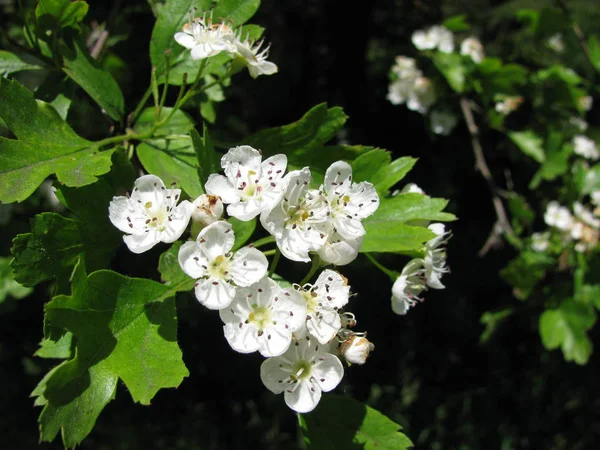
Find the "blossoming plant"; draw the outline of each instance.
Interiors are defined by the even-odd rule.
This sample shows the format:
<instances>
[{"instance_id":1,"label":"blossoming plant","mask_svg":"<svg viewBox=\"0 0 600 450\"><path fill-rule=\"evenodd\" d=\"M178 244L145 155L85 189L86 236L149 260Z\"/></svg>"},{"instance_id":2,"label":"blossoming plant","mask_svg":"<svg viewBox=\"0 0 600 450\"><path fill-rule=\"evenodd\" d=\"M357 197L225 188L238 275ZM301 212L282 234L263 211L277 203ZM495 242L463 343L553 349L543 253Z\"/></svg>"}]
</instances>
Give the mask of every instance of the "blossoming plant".
<instances>
[{"instance_id":1,"label":"blossoming plant","mask_svg":"<svg viewBox=\"0 0 600 450\"><path fill-rule=\"evenodd\" d=\"M481 244L481 256L504 240L515 249L516 256L500 274L513 288L514 295L521 300L529 299L539 317L539 331L543 345L548 349L561 348L566 360L585 365L592 351L592 344L586 333L597 321L600 280L592 267L596 267L600 232L600 172L598 143L600 129L587 121L593 102L591 86L600 68L600 47L596 36L587 36L573 20L565 2L559 2L562 7L520 10L515 15L522 24L519 42L505 44L537 48L535 54L527 54L536 70L489 55L462 16L448 18L444 24L413 32L412 37L416 58L397 56L391 70L387 99L394 104L405 104L409 109L424 115L432 135L447 136L457 130L462 119L468 133L477 168L488 185L497 220L492 226L488 241ZM396 311L402 313L419 299L423 288L441 286L436 280L445 270L442 253L437 249L421 262L409 261L394 286L393 295ZM520 170L527 173L525 185L505 167L506 182L499 180L493 168L488 166L487 157L494 152L496 161L518 161ZM499 324L523 308L510 305L498 311L485 313L481 320L488 327L483 336L488 340ZM432 61L431 70L426 77L417 59ZM506 138L495 148L487 148L499 135ZM428 250L438 246L446 237L427 246ZM578 64L573 55L580 55L584 65ZM435 232L444 237L443 229Z\"/></svg>"},{"instance_id":2,"label":"blossoming plant","mask_svg":"<svg viewBox=\"0 0 600 450\"><path fill-rule=\"evenodd\" d=\"M0 199L4 205L27 200L47 178L52 182L63 212L45 212L31 217L31 232L15 236L12 249L12 283L24 290L45 282L53 297L46 304L40 357L57 360L32 393L41 411L39 419L41 441L53 441L59 433L66 448L74 448L91 432L102 410L117 395L130 395L134 401L148 406L159 389L178 387L188 376L200 384L201 376L185 366L186 341L177 341L178 307L188 305L183 320L209 309L222 330L214 336L241 354L256 353L256 371L266 388L265 395L282 394L282 403L301 416L302 432L311 443L331 442L331 436L311 424L319 420L321 401L339 410L350 401L371 419L351 430L362 443L385 441L395 450L412 446L392 420L353 399L323 395L341 387L344 373L366 363L375 346L356 326L358 321L351 310L359 301L403 315L421 299L426 288L443 289L442 278L447 272L445 245L450 235L441 222L456 219L444 210L447 200L428 197L415 185L397 186L417 161L409 156L395 159L385 150L353 145L328 145L347 118L340 108L319 104L294 123L257 132L237 141L225 126L218 130L232 145L217 145L213 139L215 90L223 101L233 76L247 68L251 78L277 74L277 66L268 59L269 46L263 43L261 27L245 24L259 7L259 0L187 1L167 0L158 11L150 42L151 82L137 105L126 105L121 87L109 72L94 60L112 47L84 31L88 5L82 1L41 2L27 14L26 35L21 45L38 58L28 64L6 50L0 57L13 62L11 72L50 69L64 74L58 91L41 80L36 92L45 92L43 101L15 79L0 77L0 117L14 136L0 139ZM381 268L393 281L393 298L381 301L351 287L353 280L343 275L346 265L356 262ZM75 131L70 120L77 115L74 100L61 90L80 88L83 97L108 126L105 137L97 141ZM384 253L411 255L412 260L401 273L383 267ZM446 35L422 37L426 43L451 52ZM414 72L405 76L407 83L419 83ZM412 100L422 110L425 99L419 97ZM16 297L31 292L12 289ZM218 371L219 360L209 362Z\"/></svg>"}]
</instances>

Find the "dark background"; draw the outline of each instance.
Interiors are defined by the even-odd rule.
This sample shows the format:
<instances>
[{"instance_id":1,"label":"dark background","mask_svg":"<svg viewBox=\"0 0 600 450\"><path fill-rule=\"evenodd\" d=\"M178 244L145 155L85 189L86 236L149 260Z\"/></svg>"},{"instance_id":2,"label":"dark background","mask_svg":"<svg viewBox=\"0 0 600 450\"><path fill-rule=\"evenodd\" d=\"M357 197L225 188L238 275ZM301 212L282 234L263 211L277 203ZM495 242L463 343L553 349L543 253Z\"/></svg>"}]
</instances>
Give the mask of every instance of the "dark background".
<instances>
[{"instance_id":1,"label":"dark background","mask_svg":"<svg viewBox=\"0 0 600 450\"><path fill-rule=\"evenodd\" d=\"M430 195L451 199L448 210L460 218L450 226L454 235L448 246L448 260L452 273L445 276L446 290L426 292L425 301L404 316L395 316L390 309L391 281L361 258L343 270L356 294L349 305L376 348L365 367L351 366L336 391L366 402L402 425L418 449L594 449L600 442L600 405L597 354L583 367L564 361L561 353L544 351L536 327L542 304L518 302L498 273L515 254L510 247L499 245L481 258L476 255L485 242L495 219L487 186L475 170L467 129L461 122L451 138L431 137L422 116L386 102L387 74L396 54L417 55L410 41L411 33L456 13L465 13L490 53L520 61L525 50L514 44L512 11L524 6L536 6L552 2L448 1L439 2L392 0L354 2L330 0L265 0L252 22L266 27L266 39L272 43L271 60L279 65L279 74L254 80L245 74L236 76L225 103L218 105L218 124L234 136L292 122L320 101L343 107L349 118L342 137L350 142L386 148L396 156L418 156L419 162L406 181L416 182ZM220 319L186 296L179 301L179 343L191 374L177 390L160 390L150 407L134 404L121 383L115 400L108 405L81 449L294 449L299 445L296 417L285 405L282 397L269 393L259 379L260 356L234 353L223 338ZM29 394L54 362L32 357L42 336L43 305L48 299L49 286L38 286L32 296L0 308L0 440L4 448L38 448L37 416L41 410L33 407ZM122 1L117 15L111 15L112 2L92 2L88 18L109 21L116 33L129 37L110 48L126 64L118 73L130 111L147 86L149 67L147 48L154 19L145 1ZM501 140L492 134L484 138L485 153L497 181L504 185L505 169L510 170L517 192L525 192L533 168L519 163L497 143ZM484 345L478 341L484 328L479 321L483 312L511 305L517 310ZM0 243L5 256L17 232L27 232L30 211L23 207L3 230ZM592 27L598 15L597 1L573 2L584 26ZM115 257L115 267L128 274L146 273L137 260L121 250ZM400 270L407 258L382 258L388 267ZM164 247L143 258L153 265ZM59 440L43 448L61 448ZM598 342L598 330L591 332L592 341Z\"/></svg>"}]
</instances>

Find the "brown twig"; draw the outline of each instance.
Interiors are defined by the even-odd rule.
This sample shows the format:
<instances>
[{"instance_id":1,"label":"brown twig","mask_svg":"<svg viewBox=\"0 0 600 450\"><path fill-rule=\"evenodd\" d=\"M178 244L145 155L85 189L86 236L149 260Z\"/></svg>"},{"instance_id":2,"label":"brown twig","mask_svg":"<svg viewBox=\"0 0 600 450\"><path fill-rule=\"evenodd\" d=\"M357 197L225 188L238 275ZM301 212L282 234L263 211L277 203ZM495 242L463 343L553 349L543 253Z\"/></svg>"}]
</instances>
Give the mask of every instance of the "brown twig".
<instances>
[{"instance_id":1,"label":"brown twig","mask_svg":"<svg viewBox=\"0 0 600 450\"><path fill-rule=\"evenodd\" d=\"M499 191L494 180L487 164L479 137L479 129L475 122L469 100L463 97L460 100L461 109L471 137L471 144L475 159L475 164L477 169L486 181L492 195L492 201L497 217L497 221L492 230L486 243L479 252L480 257L486 254L491 246L497 242L498 235L505 234L510 237L517 239L513 230L499 195Z\"/></svg>"}]
</instances>

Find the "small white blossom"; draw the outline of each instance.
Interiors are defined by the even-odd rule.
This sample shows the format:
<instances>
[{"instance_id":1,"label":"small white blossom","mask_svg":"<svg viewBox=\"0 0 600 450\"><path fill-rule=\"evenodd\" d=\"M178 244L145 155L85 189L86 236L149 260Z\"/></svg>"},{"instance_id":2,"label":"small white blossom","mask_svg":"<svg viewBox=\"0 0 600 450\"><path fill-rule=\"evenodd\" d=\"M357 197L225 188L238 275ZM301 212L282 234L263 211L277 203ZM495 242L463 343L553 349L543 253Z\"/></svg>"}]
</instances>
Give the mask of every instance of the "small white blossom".
<instances>
[{"instance_id":1,"label":"small white blossom","mask_svg":"<svg viewBox=\"0 0 600 450\"><path fill-rule=\"evenodd\" d=\"M220 311L220 316L224 324L224 333L225 337L233 349L241 353L250 353L258 350L265 357L281 355L289 348L292 337L292 333L304 328L306 317L306 302L298 291L287 288L282 288L272 279L266 277L256 283L246 288L238 289L234 300L230 306Z\"/></svg>"},{"instance_id":2,"label":"small white blossom","mask_svg":"<svg viewBox=\"0 0 600 450\"><path fill-rule=\"evenodd\" d=\"M346 279L337 272L328 269L323 271L313 285L308 284L299 289L307 305L306 325L309 333L317 339L321 344L325 344L331 341L341 328L341 321L338 311L348 303L350 290Z\"/></svg>"},{"instance_id":3,"label":"small white blossom","mask_svg":"<svg viewBox=\"0 0 600 450\"><path fill-rule=\"evenodd\" d=\"M216 55L224 51L231 53L236 52L236 38L232 28L228 25L224 23L213 23L212 18L205 15L201 18L197 18L184 25L182 31L175 34L174 37L177 42L184 47L191 50L191 55L192 59L197 60L208 58Z\"/></svg>"},{"instance_id":4,"label":"small white blossom","mask_svg":"<svg viewBox=\"0 0 600 450\"><path fill-rule=\"evenodd\" d=\"M400 80L413 80L420 76L422 76L422 72L417 68L415 59L403 56L397 56L395 59L395 64L391 68L392 73Z\"/></svg>"},{"instance_id":5,"label":"small white blossom","mask_svg":"<svg viewBox=\"0 0 600 450\"><path fill-rule=\"evenodd\" d=\"M261 214L261 222L264 228L275 237L278 247L283 255L287 258L294 261L310 262L309 251L319 250L326 243L329 220L329 206L326 199L320 191L307 188L312 178L310 170L306 167L301 170L290 172L286 177L287 187L280 201L272 209Z\"/></svg>"},{"instance_id":6,"label":"small white blossom","mask_svg":"<svg viewBox=\"0 0 600 450\"><path fill-rule=\"evenodd\" d=\"M561 230L569 230L573 223L573 218L570 212L566 207L562 206L556 201L552 201L548 203L544 216L545 223L549 226L555 227Z\"/></svg>"},{"instance_id":7,"label":"small white blossom","mask_svg":"<svg viewBox=\"0 0 600 450\"><path fill-rule=\"evenodd\" d=\"M209 225L221 219L223 215L224 209L221 199L217 196L205 194L200 195L193 203L194 208L192 214L192 220L196 222L200 222L205 225Z\"/></svg>"},{"instance_id":8,"label":"small white blossom","mask_svg":"<svg viewBox=\"0 0 600 450\"><path fill-rule=\"evenodd\" d=\"M458 120L457 116L451 112L439 110L436 110L431 113L430 120L431 129L433 133L446 136L450 134L456 125Z\"/></svg>"},{"instance_id":9,"label":"small white blossom","mask_svg":"<svg viewBox=\"0 0 600 450\"><path fill-rule=\"evenodd\" d=\"M446 287L441 282L441 276L449 271L446 265L446 249L442 247L447 243L451 236L450 232L445 231L445 226L440 223L434 223L427 227L437 235L437 236L426 243L425 249L426 253L423 262L425 273L425 279L428 286L435 289L442 289Z\"/></svg>"},{"instance_id":10,"label":"small white blossom","mask_svg":"<svg viewBox=\"0 0 600 450\"><path fill-rule=\"evenodd\" d=\"M109 217L114 226L127 234L123 239L130 250L135 253L142 253L152 248L159 242L171 243L178 239L184 232L189 222L193 207L189 201L184 201L176 205L182 190L176 189L167 189L161 179L153 175L144 175L135 181L133 192L130 197L118 196L113 198L109 206Z\"/></svg>"},{"instance_id":11,"label":"small white blossom","mask_svg":"<svg viewBox=\"0 0 600 450\"><path fill-rule=\"evenodd\" d=\"M271 75L277 73L278 67L273 63L266 60L269 52L269 46L261 50L263 42L262 40L255 44L246 39L242 42L240 39L236 39L235 44L236 48L236 52L244 61L248 68L250 74L253 78L257 78L260 75Z\"/></svg>"},{"instance_id":12,"label":"small white blossom","mask_svg":"<svg viewBox=\"0 0 600 450\"><path fill-rule=\"evenodd\" d=\"M569 121L572 125L576 127L579 131L584 132L588 129L588 124L583 118L574 116L576 117L570 117Z\"/></svg>"},{"instance_id":13,"label":"small white blossom","mask_svg":"<svg viewBox=\"0 0 600 450\"><path fill-rule=\"evenodd\" d=\"M401 315L405 315L410 308L415 305L417 301L423 301L419 296L423 291L427 289L424 277L423 259L413 259L406 264L401 273L392 286L391 306L394 313Z\"/></svg>"},{"instance_id":14,"label":"small white blossom","mask_svg":"<svg viewBox=\"0 0 600 450\"><path fill-rule=\"evenodd\" d=\"M345 239L339 233L332 230L327 231L327 239L324 245L317 252L320 258L325 262L338 266L346 265L355 260L362 245L363 237L361 236L357 238Z\"/></svg>"},{"instance_id":15,"label":"small white blossom","mask_svg":"<svg viewBox=\"0 0 600 450\"><path fill-rule=\"evenodd\" d=\"M597 191L594 191L590 194L592 203L597 206L600 205L600 190L595 190Z\"/></svg>"},{"instance_id":16,"label":"small white blossom","mask_svg":"<svg viewBox=\"0 0 600 450\"><path fill-rule=\"evenodd\" d=\"M585 111L590 111L593 105L593 98L590 96L584 96L580 98L579 97L579 102L581 106L581 108Z\"/></svg>"},{"instance_id":17,"label":"small white blossom","mask_svg":"<svg viewBox=\"0 0 600 450\"><path fill-rule=\"evenodd\" d=\"M550 232L537 232L532 234L531 239L531 247L534 251L539 252L544 252L549 248L549 244Z\"/></svg>"},{"instance_id":18,"label":"small white blossom","mask_svg":"<svg viewBox=\"0 0 600 450\"><path fill-rule=\"evenodd\" d=\"M331 391L339 384L344 374L343 364L335 355L324 351L321 345L308 338L297 341L291 346L286 353L279 357L269 358L262 363L260 373L261 379L266 387L275 394L284 393L284 399L287 405L293 410L300 413L306 413L312 411L319 403L322 393Z\"/></svg>"},{"instance_id":19,"label":"small white blossom","mask_svg":"<svg viewBox=\"0 0 600 450\"><path fill-rule=\"evenodd\" d=\"M231 251L235 239L231 224L224 221L218 221L201 230L195 241L188 241L181 246L178 257L179 263L183 271L189 276L197 280L195 287L195 295L199 302L211 310L226 308L233 300L239 287L248 286L264 277L267 271L268 262L263 253L256 249L245 246L234 254Z\"/></svg>"},{"instance_id":20,"label":"small white blossom","mask_svg":"<svg viewBox=\"0 0 600 450\"><path fill-rule=\"evenodd\" d=\"M461 55L466 55L471 57L475 63L480 63L485 57L484 53L484 49L482 43L475 37L469 37L462 41L460 51Z\"/></svg>"},{"instance_id":21,"label":"small white blossom","mask_svg":"<svg viewBox=\"0 0 600 450\"><path fill-rule=\"evenodd\" d=\"M562 34L561 33L557 33L548 38L547 43L548 47L558 53L563 53L565 49L565 47Z\"/></svg>"},{"instance_id":22,"label":"small white blossom","mask_svg":"<svg viewBox=\"0 0 600 450\"><path fill-rule=\"evenodd\" d=\"M425 114L437 99L436 92L433 84L430 79L423 77L419 77L414 81L413 89L409 94L406 103L408 109L424 114Z\"/></svg>"},{"instance_id":23,"label":"small white blossom","mask_svg":"<svg viewBox=\"0 0 600 450\"><path fill-rule=\"evenodd\" d=\"M211 174L205 186L207 193L220 196L224 203L229 204L227 211L229 215L244 221L249 221L264 211L272 209L280 199L286 184L282 180L287 164L287 157L282 154L274 155L261 162L262 157L258 151L250 146L244 145L230 149L221 159L221 166L224 170L225 176L217 174Z\"/></svg>"},{"instance_id":24,"label":"small white blossom","mask_svg":"<svg viewBox=\"0 0 600 450\"><path fill-rule=\"evenodd\" d=\"M339 348L339 352L349 364L354 364L361 365L365 364L370 352L374 350L375 348L374 344L369 341L366 337L366 333L354 333L350 332Z\"/></svg>"},{"instance_id":25,"label":"small white blossom","mask_svg":"<svg viewBox=\"0 0 600 450\"><path fill-rule=\"evenodd\" d=\"M518 109L523 101L523 97L519 96L507 96L502 101L495 103L495 109L497 112L506 116Z\"/></svg>"},{"instance_id":26,"label":"small white blossom","mask_svg":"<svg viewBox=\"0 0 600 450\"><path fill-rule=\"evenodd\" d=\"M344 161L337 161L326 170L324 185L320 188L324 193L330 208L330 218L335 229L344 239L354 239L364 235L365 231L361 220L373 214L379 205L379 198L375 188L370 182L352 183L352 167Z\"/></svg>"},{"instance_id":27,"label":"small white blossom","mask_svg":"<svg viewBox=\"0 0 600 450\"><path fill-rule=\"evenodd\" d=\"M596 160L600 158L600 153L596 145L595 141L583 135L578 135L573 138L573 142L574 152L579 155L587 159Z\"/></svg>"},{"instance_id":28,"label":"small white blossom","mask_svg":"<svg viewBox=\"0 0 600 450\"><path fill-rule=\"evenodd\" d=\"M424 30L415 31L412 35L412 41L416 48L420 50L428 50L437 49L445 53L450 53L454 51L454 40L453 33L443 26L436 25Z\"/></svg>"},{"instance_id":29,"label":"small white blossom","mask_svg":"<svg viewBox=\"0 0 600 450\"><path fill-rule=\"evenodd\" d=\"M593 213L579 202L575 202L573 205L573 210L576 217L584 223L589 226L596 229L600 229L600 220L595 217Z\"/></svg>"}]
</instances>

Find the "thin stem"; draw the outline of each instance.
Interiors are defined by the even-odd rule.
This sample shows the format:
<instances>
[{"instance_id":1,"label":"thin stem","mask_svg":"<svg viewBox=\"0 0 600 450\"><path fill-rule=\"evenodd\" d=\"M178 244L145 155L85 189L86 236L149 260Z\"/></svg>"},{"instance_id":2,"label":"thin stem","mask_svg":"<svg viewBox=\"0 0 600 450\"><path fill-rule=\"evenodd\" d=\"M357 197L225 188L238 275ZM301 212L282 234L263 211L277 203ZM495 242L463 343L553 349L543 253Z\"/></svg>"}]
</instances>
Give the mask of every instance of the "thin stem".
<instances>
[{"instance_id":1,"label":"thin stem","mask_svg":"<svg viewBox=\"0 0 600 450\"><path fill-rule=\"evenodd\" d=\"M267 244L275 242L275 237L273 236L269 236L262 238L252 243L252 246L256 248L260 247Z\"/></svg>"},{"instance_id":2,"label":"thin stem","mask_svg":"<svg viewBox=\"0 0 600 450\"><path fill-rule=\"evenodd\" d=\"M399 273L391 270L387 268L377 261L371 254L367 253L365 253L365 255L370 262L381 271L387 275L393 280L395 280L399 275Z\"/></svg>"},{"instance_id":3,"label":"thin stem","mask_svg":"<svg viewBox=\"0 0 600 450\"><path fill-rule=\"evenodd\" d=\"M272 249L272 250L263 251L263 254L266 256L270 256L275 255L277 250L276 249Z\"/></svg>"},{"instance_id":4,"label":"thin stem","mask_svg":"<svg viewBox=\"0 0 600 450\"><path fill-rule=\"evenodd\" d=\"M317 271L321 265L321 260L319 256L315 254L312 260L312 264L310 270L299 284L302 286L308 282Z\"/></svg>"},{"instance_id":5,"label":"thin stem","mask_svg":"<svg viewBox=\"0 0 600 450\"><path fill-rule=\"evenodd\" d=\"M510 243L517 244L521 242L514 232L511 225L499 195L497 187L486 161L479 136L479 129L476 124L473 115L470 103L466 98L462 97L460 100L461 109L471 137L471 145L475 157L476 167L484 178L492 195L492 201L498 221L500 233L505 235ZM487 246L479 252L479 256L483 256L487 250Z\"/></svg>"},{"instance_id":6,"label":"thin stem","mask_svg":"<svg viewBox=\"0 0 600 450\"><path fill-rule=\"evenodd\" d=\"M279 260L281 256L281 252L280 252L279 248L277 248L273 259L269 267L268 275L269 277L273 276L274 273L277 267Z\"/></svg>"},{"instance_id":7,"label":"thin stem","mask_svg":"<svg viewBox=\"0 0 600 450\"><path fill-rule=\"evenodd\" d=\"M137 106L133 113L131 115L129 120L130 124L135 124L145 105L147 101L152 93L152 86L149 86Z\"/></svg>"}]
</instances>

